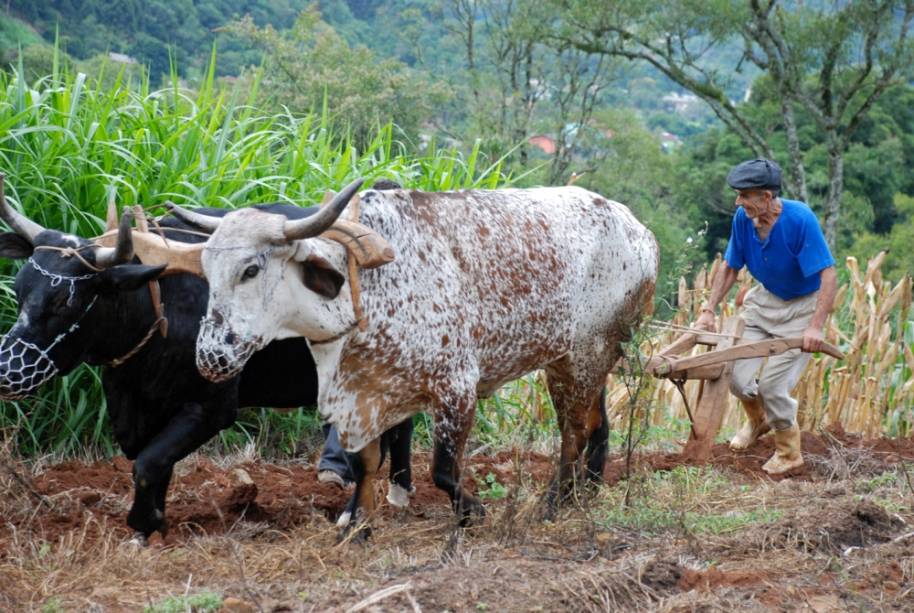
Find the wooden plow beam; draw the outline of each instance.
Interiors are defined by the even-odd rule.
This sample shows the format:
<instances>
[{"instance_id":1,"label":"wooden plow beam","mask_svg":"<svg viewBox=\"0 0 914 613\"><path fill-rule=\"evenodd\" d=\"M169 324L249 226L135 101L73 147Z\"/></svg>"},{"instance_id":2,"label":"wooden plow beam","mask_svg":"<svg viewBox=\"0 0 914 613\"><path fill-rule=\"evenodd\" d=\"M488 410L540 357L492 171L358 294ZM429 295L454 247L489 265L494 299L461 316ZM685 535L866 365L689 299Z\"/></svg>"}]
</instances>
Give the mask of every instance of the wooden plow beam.
<instances>
[{"instance_id":1,"label":"wooden plow beam","mask_svg":"<svg viewBox=\"0 0 914 613\"><path fill-rule=\"evenodd\" d=\"M697 403L690 410L692 427L689 439L683 451L683 456L699 462L707 461L728 405L730 379L734 360L769 357L802 347L802 337L781 338L741 343L745 323L740 316L725 318L720 335L698 331L685 333L650 359L646 366L646 371L659 378L667 378L680 384L687 380L700 380ZM844 355L837 347L825 342L821 351L837 359L843 359ZM698 344L716 348L696 356L678 357L682 354L689 351Z\"/></svg>"}]
</instances>

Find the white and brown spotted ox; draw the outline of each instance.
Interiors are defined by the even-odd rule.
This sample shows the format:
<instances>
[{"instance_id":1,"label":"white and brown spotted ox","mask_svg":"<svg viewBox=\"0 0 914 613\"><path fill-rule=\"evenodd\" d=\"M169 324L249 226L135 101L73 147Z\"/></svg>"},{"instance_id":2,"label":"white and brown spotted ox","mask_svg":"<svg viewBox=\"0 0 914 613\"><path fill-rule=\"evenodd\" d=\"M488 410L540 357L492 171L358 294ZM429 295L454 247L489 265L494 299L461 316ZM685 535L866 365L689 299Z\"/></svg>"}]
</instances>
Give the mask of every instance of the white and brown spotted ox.
<instances>
[{"instance_id":1,"label":"white and brown spotted ox","mask_svg":"<svg viewBox=\"0 0 914 613\"><path fill-rule=\"evenodd\" d=\"M339 244L316 237L338 212L328 211L318 226L314 217L299 222L251 209L233 211L220 220L181 215L212 232L201 259L211 292L207 316L197 341L197 362L204 375L214 380L236 373L250 354L274 339L299 336L309 339L319 375L319 408L322 416L337 426L343 447L355 454L361 511L373 510L373 480L379 466L378 436L384 431L421 410L434 414L434 482L449 495L463 522L484 511L479 501L460 488L460 460L474 417L477 398L489 396L500 386L535 369L545 369L562 436L560 467L548 497L551 509L573 486L577 463L593 429L600 426L599 396L606 377L620 353L620 341L627 338L652 296L658 269L658 249L653 235L623 205L577 187L434 193L403 190L368 190L361 194L360 222L386 239L397 255L392 263L359 273L366 327L358 326L348 281L347 253ZM346 188L352 195L361 183Z\"/></svg>"}]
</instances>

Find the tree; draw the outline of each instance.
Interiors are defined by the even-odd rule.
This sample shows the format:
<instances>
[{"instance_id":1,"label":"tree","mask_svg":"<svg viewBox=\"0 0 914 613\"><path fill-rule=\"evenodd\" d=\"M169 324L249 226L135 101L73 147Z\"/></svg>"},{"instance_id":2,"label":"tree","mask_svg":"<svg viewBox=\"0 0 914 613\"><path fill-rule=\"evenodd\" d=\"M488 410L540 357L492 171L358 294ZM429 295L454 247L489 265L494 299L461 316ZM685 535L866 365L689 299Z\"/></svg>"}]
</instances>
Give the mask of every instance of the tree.
<instances>
[{"instance_id":1,"label":"tree","mask_svg":"<svg viewBox=\"0 0 914 613\"><path fill-rule=\"evenodd\" d=\"M349 128L357 143L366 143L376 134L378 127L392 120L410 137L416 137L421 123L432 114L432 110L446 99L448 92L396 60L379 60L365 47L350 47L332 27L322 21L315 4L302 12L291 31L279 33L269 25L260 29L249 16L228 26L226 31L261 50L264 55L263 80L259 90L262 104L276 108L284 107L294 112L320 111L325 102L332 116L341 126Z\"/></svg>"},{"instance_id":2,"label":"tree","mask_svg":"<svg viewBox=\"0 0 914 613\"><path fill-rule=\"evenodd\" d=\"M903 275L910 275L914 267L914 251L910 248L914 240L914 198L899 193L894 200L898 214L898 220L890 232L886 234L866 233L859 236L853 247L852 252L858 257L859 261L864 262L877 255L881 251L887 251L885 262L882 268L883 274L894 281L900 280Z\"/></svg>"},{"instance_id":3,"label":"tree","mask_svg":"<svg viewBox=\"0 0 914 613\"><path fill-rule=\"evenodd\" d=\"M573 44L583 50L649 63L673 81L703 99L726 126L736 134L756 156L774 157L767 135L759 131L741 105L731 100L728 91L733 75L749 63L768 74L781 101L782 123L788 146L788 190L809 201L806 172L795 119L798 110L808 113L825 136L828 158L828 179L825 194L816 194L824 203L826 237L833 246L837 237L844 181L844 157L851 138L876 102L890 86L901 81L914 56L908 33L914 12L914 0L856 0L848 2L795 3L788 9L775 0L648 0L595 4L587 0L551 0L561 18L550 32L553 39ZM738 44L743 51L734 66L719 66L709 60L726 48Z\"/></svg>"},{"instance_id":4,"label":"tree","mask_svg":"<svg viewBox=\"0 0 914 613\"><path fill-rule=\"evenodd\" d=\"M570 175L573 160L581 163L579 129L588 124L604 89L611 80L610 62L603 56L583 51L568 43L544 44L544 26L551 20L551 14L538 0L451 0L446 27L461 41L465 56L465 68L469 75L467 108L471 109L469 119L475 133L487 135L490 150L499 147L503 151L517 147L516 159L522 168L528 165L527 141L536 127L546 126L554 136L555 146L546 180L550 184L565 183ZM588 163L587 168L578 170L593 170L595 165Z\"/></svg>"}]
</instances>

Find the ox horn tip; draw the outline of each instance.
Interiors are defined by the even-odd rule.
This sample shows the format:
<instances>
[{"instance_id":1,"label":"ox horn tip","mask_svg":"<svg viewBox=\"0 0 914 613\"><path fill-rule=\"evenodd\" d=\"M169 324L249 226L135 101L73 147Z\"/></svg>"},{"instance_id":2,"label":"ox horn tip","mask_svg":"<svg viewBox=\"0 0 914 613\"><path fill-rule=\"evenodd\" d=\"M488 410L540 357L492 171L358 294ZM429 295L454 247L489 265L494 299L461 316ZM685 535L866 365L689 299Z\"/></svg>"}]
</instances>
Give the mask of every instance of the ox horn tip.
<instances>
[{"instance_id":1,"label":"ox horn tip","mask_svg":"<svg viewBox=\"0 0 914 613\"><path fill-rule=\"evenodd\" d=\"M106 231L110 231L116 228L118 223L117 208L114 190L112 189L109 194L106 215Z\"/></svg>"}]
</instances>

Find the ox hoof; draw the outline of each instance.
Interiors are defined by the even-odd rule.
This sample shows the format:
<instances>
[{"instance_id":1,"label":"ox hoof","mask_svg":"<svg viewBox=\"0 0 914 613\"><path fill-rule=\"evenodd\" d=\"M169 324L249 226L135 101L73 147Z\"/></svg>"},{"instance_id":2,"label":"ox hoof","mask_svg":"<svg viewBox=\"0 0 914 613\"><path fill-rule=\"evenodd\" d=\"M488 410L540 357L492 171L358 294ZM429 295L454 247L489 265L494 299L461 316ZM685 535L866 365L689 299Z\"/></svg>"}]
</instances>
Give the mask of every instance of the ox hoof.
<instances>
[{"instance_id":1,"label":"ox hoof","mask_svg":"<svg viewBox=\"0 0 914 613\"><path fill-rule=\"evenodd\" d=\"M369 525L363 522L353 522L342 528L337 539L338 543L347 542L358 544L363 544L367 543L371 535L372 531Z\"/></svg>"},{"instance_id":2,"label":"ox hoof","mask_svg":"<svg viewBox=\"0 0 914 613\"><path fill-rule=\"evenodd\" d=\"M554 522L557 516L558 510L558 505L554 499L547 499L543 501L540 513L540 520L546 522Z\"/></svg>"},{"instance_id":3,"label":"ox hoof","mask_svg":"<svg viewBox=\"0 0 914 613\"><path fill-rule=\"evenodd\" d=\"M465 494L457 504L455 510L460 519L460 527L467 527L476 525L482 522L486 515L486 509L479 499Z\"/></svg>"},{"instance_id":4,"label":"ox hoof","mask_svg":"<svg viewBox=\"0 0 914 613\"><path fill-rule=\"evenodd\" d=\"M556 518L560 507L563 501L567 499L567 496L560 496L559 491L559 486L557 481L553 480L548 489L542 498L539 516L542 521L554 522Z\"/></svg>"},{"instance_id":5,"label":"ox hoof","mask_svg":"<svg viewBox=\"0 0 914 613\"><path fill-rule=\"evenodd\" d=\"M167 535L168 530L168 526L162 511L158 510L154 510L151 517L142 515L132 509L127 518L127 525L134 530L136 534L142 534L147 539L156 532L159 532L163 538Z\"/></svg>"},{"instance_id":6,"label":"ox hoof","mask_svg":"<svg viewBox=\"0 0 914 613\"><path fill-rule=\"evenodd\" d=\"M148 546L148 539L146 535L140 532L135 532L133 536L129 540L125 541L125 545L132 547L139 548L144 548Z\"/></svg>"},{"instance_id":7,"label":"ox hoof","mask_svg":"<svg viewBox=\"0 0 914 613\"><path fill-rule=\"evenodd\" d=\"M415 492L415 488L414 486L409 489L407 489L396 483L390 482L386 499L391 506L398 508L405 508L409 506L409 499Z\"/></svg>"},{"instance_id":8,"label":"ox hoof","mask_svg":"<svg viewBox=\"0 0 914 613\"><path fill-rule=\"evenodd\" d=\"M336 522L336 527L343 529L349 525L351 517L351 512L347 510L342 512Z\"/></svg>"}]
</instances>

